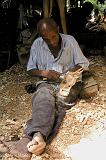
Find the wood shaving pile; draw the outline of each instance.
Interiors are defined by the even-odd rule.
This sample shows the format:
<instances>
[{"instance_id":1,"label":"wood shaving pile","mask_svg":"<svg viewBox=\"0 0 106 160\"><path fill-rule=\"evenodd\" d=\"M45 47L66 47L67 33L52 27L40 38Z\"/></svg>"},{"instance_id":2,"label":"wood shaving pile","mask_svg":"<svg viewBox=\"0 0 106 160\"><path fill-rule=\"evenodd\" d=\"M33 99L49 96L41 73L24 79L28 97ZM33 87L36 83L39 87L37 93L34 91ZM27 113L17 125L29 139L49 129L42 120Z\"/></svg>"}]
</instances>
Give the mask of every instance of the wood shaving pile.
<instances>
[{"instance_id":1,"label":"wood shaving pile","mask_svg":"<svg viewBox=\"0 0 106 160\"><path fill-rule=\"evenodd\" d=\"M51 144L46 147L45 153L40 156L32 156L32 160L75 160L70 156L64 154L68 146L79 143L82 138L87 138L94 137L100 134L106 130L106 64L105 57L101 56L89 56L90 65L90 69L93 74L95 79L99 86L99 90L97 95L93 98L85 100L81 99L75 106L68 110L57 135L54 139ZM31 114L31 99L33 94L28 94L25 89L25 86L29 84L36 83L37 79L36 78L32 78L26 73L26 68L18 64L16 64L9 69L1 73L0 74L0 130L0 139L4 140L17 140L21 138L23 134L23 130L26 121L30 118ZM4 155L0 155L0 159L5 160L15 160L17 159L8 154Z\"/></svg>"}]
</instances>

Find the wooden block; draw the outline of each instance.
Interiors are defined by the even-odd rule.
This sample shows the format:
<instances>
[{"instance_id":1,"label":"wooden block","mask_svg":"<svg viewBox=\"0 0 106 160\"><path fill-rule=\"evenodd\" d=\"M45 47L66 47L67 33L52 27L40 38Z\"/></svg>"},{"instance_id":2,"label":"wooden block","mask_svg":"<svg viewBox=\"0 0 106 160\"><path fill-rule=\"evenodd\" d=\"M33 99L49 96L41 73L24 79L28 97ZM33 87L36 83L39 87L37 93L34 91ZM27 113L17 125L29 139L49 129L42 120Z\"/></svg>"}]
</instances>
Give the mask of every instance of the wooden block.
<instances>
[{"instance_id":1,"label":"wooden block","mask_svg":"<svg viewBox=\"0 0 106 160\"><path fill-rule=\"evenodd\" d=\"M98 90L98 86L97 83L91 75L90 77L89 77L84 80L84 84L81 92L80 95L81 98L88 98L93 97L97 94Z\"/></svg>"}]
</instances>

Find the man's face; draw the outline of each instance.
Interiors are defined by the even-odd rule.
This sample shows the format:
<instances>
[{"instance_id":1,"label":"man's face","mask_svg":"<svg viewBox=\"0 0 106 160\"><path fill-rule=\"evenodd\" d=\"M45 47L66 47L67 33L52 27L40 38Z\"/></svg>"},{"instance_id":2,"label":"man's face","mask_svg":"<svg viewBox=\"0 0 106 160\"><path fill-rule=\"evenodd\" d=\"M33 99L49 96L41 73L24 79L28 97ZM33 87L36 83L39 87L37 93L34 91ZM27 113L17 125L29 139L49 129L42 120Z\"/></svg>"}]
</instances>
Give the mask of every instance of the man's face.
<instances>
[{"instance_id":1,"label":"man's face","mask_svg":"<svg viewBox=\"0 0 106 160\"><path fill-rule=\"evenodd\" d=\"M42 37L45 42L46 42L48 46L54 48L58 47L59 41L59 34L54 31L45 31L42 33Z\"/></svg>"}]
</instances>

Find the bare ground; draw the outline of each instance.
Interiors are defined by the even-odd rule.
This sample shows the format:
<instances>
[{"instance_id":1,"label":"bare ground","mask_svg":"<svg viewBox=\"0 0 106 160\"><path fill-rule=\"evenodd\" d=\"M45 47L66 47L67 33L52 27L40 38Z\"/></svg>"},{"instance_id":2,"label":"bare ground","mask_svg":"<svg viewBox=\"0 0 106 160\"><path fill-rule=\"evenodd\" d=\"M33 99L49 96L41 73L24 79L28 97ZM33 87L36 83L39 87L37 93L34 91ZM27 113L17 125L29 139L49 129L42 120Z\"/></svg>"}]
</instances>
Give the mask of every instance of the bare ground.
<instances>
[{"instance_id":1,"label":"bare ground","mask_svg":"<svg viewBox=\"0 0 106 160\"><path fill-rule=\"evenodd\" d=\"M95 97L88 100L82 100L84 99L79 100L77 104L69 110L68 110L66 115L62 123L58 133L50 145L46 147L45 153L40 156L32 156L32 160L74 160L71 156L67 156L64 151L66 150L69 145L75 144L79 142L81 138L85 137L89 138L92 134L99 134L105 130L106 130L106 62L104 57L100 56L96 56L96 57L93 56L89 58L90 62L90 70L94 73L94 77L96 80L99 86L99 91L97 95ZM16 64L9 69L2 73L0 73L0 139L12 140L16 140L22 137L23 133L23 129L25 125L25 122L30 118L31 114L31 99L33 94L28 94L25 89L25 86L29 84L34 83L38 80L37 79L31 78L26 72L26 68L25 68L19 64ZM4 155L1 155L1 159L4 160L15 160L17 159L8 154Z\"/></svg>"}]
</instances>

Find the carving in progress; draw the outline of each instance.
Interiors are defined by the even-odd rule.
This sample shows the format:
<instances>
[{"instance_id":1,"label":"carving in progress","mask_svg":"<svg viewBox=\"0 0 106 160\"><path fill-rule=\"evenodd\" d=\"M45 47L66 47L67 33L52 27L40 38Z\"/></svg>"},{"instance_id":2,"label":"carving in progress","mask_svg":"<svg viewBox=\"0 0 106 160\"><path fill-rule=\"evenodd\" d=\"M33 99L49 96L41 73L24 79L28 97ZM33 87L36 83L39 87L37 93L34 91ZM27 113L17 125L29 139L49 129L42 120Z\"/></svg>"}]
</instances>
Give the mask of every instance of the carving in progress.
<instances>
[{"instance_id":1,"label":"carving in progress","mask_svg":"<svg viewBox=\"0 0 106 160\"><path fill-rule=\"evenodd\" d=\"M81 74L83 71L83 69L81 68L77 69L76 71L72 71L72 70L67 72L67 73L63 75L64 77L61 83L60 84L60 88L58 93L57 94L57 95L59 99L59 101L63 102L64 104L64 102L69 103L70 96L70 92L73 85L74 86L76 82L81 81Z\"/></svg>"}]
</instances>

